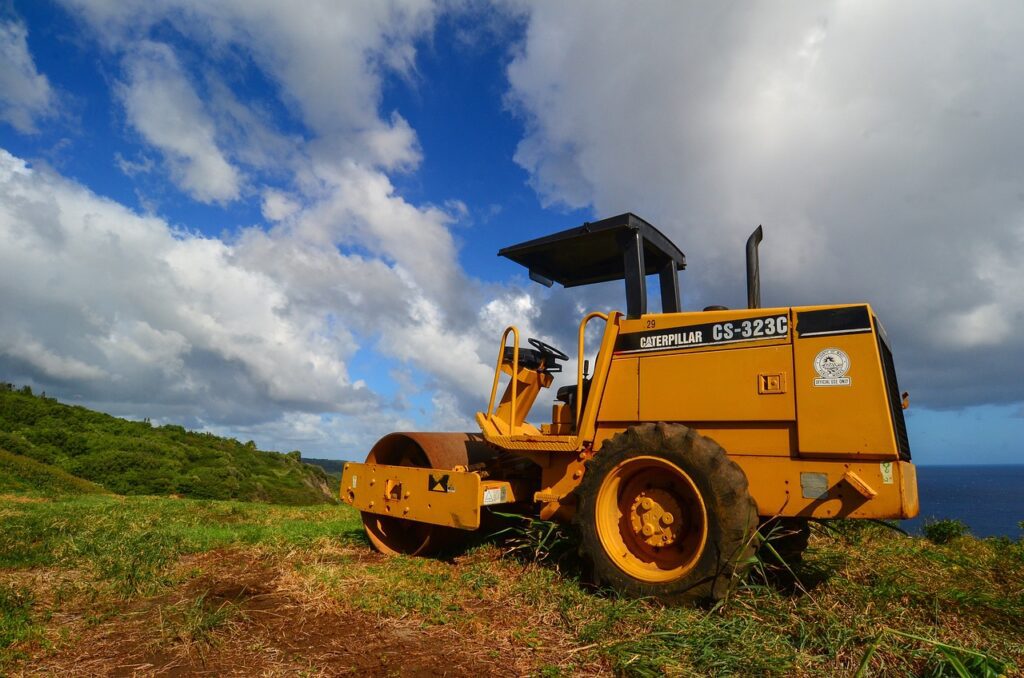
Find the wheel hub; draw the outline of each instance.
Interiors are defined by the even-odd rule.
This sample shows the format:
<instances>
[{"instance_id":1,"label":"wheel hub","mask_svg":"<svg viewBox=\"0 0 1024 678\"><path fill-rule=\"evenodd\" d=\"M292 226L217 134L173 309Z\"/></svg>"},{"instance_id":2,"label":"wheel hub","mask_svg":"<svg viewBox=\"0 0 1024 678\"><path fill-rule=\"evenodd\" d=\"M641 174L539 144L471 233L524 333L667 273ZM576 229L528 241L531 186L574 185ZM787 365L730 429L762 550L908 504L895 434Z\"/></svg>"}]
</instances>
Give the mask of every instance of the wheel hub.
<instances>
[{"instance_id":1,"label":"wheel hub","mask_svg":"<svg viewBox=\"0 0 1024 678\"><path fill-rule=\"evenodd\" d=\"M668 491L658 488L651 488L638 493L632 503L629 513L629 523L638 540L650 547L658 548L673 545L679 538L682 513L682 508L678 500Z\"/></svg>"},{"instance_id":2,"label":"wheel hub","mask_svg":"<svg viewBox=\"0 0 1024 678\"><path fill-rule=\"evenodd\" d=\"M621 570L637 580L654 583L678 579L694 568L702 555L708 532L707 511L697 486L685 471L673 462L657 456L639 455L624 459L606 472L596 497L595 513L598 535L605 550Z\"/></svg>"}]
</instances>

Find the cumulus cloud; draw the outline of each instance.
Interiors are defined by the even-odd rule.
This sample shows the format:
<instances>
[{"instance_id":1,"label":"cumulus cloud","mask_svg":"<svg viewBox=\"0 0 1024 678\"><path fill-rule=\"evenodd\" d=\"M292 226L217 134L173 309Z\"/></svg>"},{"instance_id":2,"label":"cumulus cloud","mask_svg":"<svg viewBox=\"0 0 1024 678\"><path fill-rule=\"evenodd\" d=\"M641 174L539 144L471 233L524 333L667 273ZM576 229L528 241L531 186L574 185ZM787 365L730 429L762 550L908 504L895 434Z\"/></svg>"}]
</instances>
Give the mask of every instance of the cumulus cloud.
<instances>
[{"instance_id":1,"label":"cumulus cloud","mask_svg":"<svg viewBox=\"0 0 1024 678\"><path fill-rule=\"evenodd\" d=\"M273 277L242 265L237 250L223 241L177 232L159 218L141 216L56 175L28 169L20 159L0 150L0 238L6 244L0 253L0 284L6 301L0 310L0 353L4 354L4 372L12 378L63 384L66 391L109 401L163 403L207 412L210 418L239 421L265 416L268 409L356 410L374 405L377 399L361 382L351 380L344 362L357 348L345 326L326 326L319 310L292 304Z\"/></svg>"},{"instance_id":2,"label":"cumulus cloud","mask_svg":"<svg viewBox=\"0 0 1024 678\"><path fill-rule=\"evenodd\" d=\"M134 46L125 60L127 81L120 91L129 122L147 142L162 152L175 182L182 190L203 203L230 201L238 197L242 180L239 172L228 160L217 144L215 128L199 97L183 71L173 51L165 44L144 41Z\"/></svg>"},{"instance_id":3,"label":"cumulus cloud","mask_svg":"<svg viewBox=\"0 0 1024 678\"><path fill-rule=\"evenodd\" d=\"M26 27L21 22L0 20L0 120L6 122L22 133L33 133L37 131L36 121L55 114L56 96L46 77L38 72L28 48Z\"/></svg>"},{"instance_id":4,"label":"cumulus cloud","mask_svg":"<svg viewBox=\"0 0 1024 678\"><path fill-rule=\"evenodd\" d=\"M87 21L106 46L114 50L132 50L158 23L168 23L211 55L237 49L253 60L280 88L282 99L311 132L310 153L324 162L333 162L338 158L353 159L385 169L413 168L421 157L413 130L399 114L390 112L383 118L379 111L382 74L386 71L410 77L414 69L415 40L431 32L438 9L430 0L366 0L343 3L321 0L303 3L301 11L289 4L271 0L233 0L217 3L189 0L107 2L103 0L64 0L66 5Z\"/></svg>"},{"instance_id":5,"label":"cumulus cloud","mask_svg":"<svg viewBox=\"0 0 1024 678\"><path fill-rule=\"evenodd\" d=\"M524 41L508 69L510 103L526 122L527 132L515 156L547 203L590 207L600 216L633 210L663 228L689 255L690 268L683 274L684 302L691 308L710 303L743 304L742 244L747 233L763 222L762 293L768 305L872 301L893 338L903 380L919 403L940 407L1023 400L1024 388L1010 366L1024 347L1024 283L1018 263L1024 258L1022 139L1016 128L1024 114L1024 59L1015 29L1024 19L1021 5L830 3L767 4L732 7L666 2L645 4L642 11L616 2L532 3ZM614 25L617 49L592 38Z\"/></svg>"},{"instance_id":6,"label":"cumulus cloud","mask_svg":"<svg viewBox=\"0 0 1024 678\"><path fill-rule=\"evenodd\" d=\"M455 253L445 226L449 216L433 208L417 209L395 197L381 196L383 215L344 202L346 196L360 204L371 192L328 192L322 211L316 204L296 211L270 230L249 227L230 241L181 232L160 218L140 215L50 171L29 169L22 160L0 150L0 238L7 244L0 256L0 288L8 301L0 311L0 367L8 379L42 385L55 394L73 394L115 413L186 422L195 427L253 437L279 447L297 446L319 420L325 422L302 449L355 456L390 427L412 427L405 405L389 403L361 381L350 377L350 366L367 348L413 367L428 377L433 409L426 415L450 424L466 420L490 380L493 345L488 311L452 321L450 307L474 305L487 291L454 268ZM429 270L406 266L413 256L381 235L372 223L390 214L393 229L410 237L422 232L440 243L421 243L448 261L435 264L452 278L438 281ZM358 213L370 222L349 233L362 253L345 254L335 243L349 231L329 232L324 210L330 214Z\"/></svg>"}]
</instances>

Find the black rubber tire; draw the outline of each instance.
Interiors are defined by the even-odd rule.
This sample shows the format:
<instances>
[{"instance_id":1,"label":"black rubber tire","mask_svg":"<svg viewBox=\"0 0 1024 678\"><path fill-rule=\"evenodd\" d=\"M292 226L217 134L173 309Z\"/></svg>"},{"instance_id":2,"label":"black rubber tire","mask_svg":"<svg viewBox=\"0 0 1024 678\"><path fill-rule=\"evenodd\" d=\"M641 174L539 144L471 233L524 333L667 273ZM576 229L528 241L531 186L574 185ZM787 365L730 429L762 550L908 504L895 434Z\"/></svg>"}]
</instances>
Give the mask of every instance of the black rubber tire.
<instances>
[{"instance_id":1,"label":"black rubber tire","mask_svg":"<svg viewBox=\"0 0 1024 678\"><path fill-rule=\"evenodd\" d=\"M653 597L669 604L684 604L723 599L744 575L756 550L757 507L748 490L748 481L743 471L717 443L682 425L661 423L634 426L608 440L587 464L583 479L577 489L578 509L574 522L580 534L580 554L589 565L593 583L629 597ZM640 455L659 457L673 463L689 475L703 499L707 513L707 542L698 560L689 572L677 579L662 583L651 583L634 578L618 567L602 545L595 515L598 492L607 474L625 460Z\"/></svg>"},{"instance_id":2,"label":"black rubber tire","mask_svg":"<svg viewBox=\"0 0 1024 678\"><path fill-rule=\"evenodd\" d=\"M764 521L759 530L762 537L768 539L760 548L759 557L763 563L770 567L781 567L776 554L790 567L796 566L802 562L803 554L808 546L810 534L809 522L805 519L784 517ZM774 553L767 549L768 543L774 549Z\"/></svg>"}]
</instances>

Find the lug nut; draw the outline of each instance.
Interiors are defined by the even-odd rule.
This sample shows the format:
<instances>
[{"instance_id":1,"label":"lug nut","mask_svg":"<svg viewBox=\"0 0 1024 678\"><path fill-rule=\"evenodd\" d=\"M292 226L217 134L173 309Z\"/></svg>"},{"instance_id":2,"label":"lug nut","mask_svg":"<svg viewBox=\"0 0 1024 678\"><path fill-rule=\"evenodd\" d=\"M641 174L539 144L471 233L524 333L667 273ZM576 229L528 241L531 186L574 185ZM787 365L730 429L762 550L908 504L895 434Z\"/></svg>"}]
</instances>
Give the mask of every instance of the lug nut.
<instances>
[{"instance_id":1,"label":"lug nut","mask_svg":"<svg viewBox=\"0 0 1024 678\"><path fill-rule=\"evenodd\" d=\"M664 513L661 517L661 522L665 525L671 525L674 521L674 516L670 513Z\"/></svg>"},{"instance_id":2,"label":"lug nut","mask_svg":"<svg viewBox=\"0 0 1024 678\"><path fill-rule=\"evenodd\" d=\"M654 503L652 499L646 497L642 500L641 505L645 510L649 510L653 507Z\"/></svg>"},{"instance_id":3,"label":"lug nut","mask_svg":"<svg viewBox=\"0 0 1024 678\"><path fill-rule=\"evenodd\" d=\"M648 537L653 535L654 531L654 527L649 524L645 524L642 529L643 534Z\"/></svg>"}]
</instances>

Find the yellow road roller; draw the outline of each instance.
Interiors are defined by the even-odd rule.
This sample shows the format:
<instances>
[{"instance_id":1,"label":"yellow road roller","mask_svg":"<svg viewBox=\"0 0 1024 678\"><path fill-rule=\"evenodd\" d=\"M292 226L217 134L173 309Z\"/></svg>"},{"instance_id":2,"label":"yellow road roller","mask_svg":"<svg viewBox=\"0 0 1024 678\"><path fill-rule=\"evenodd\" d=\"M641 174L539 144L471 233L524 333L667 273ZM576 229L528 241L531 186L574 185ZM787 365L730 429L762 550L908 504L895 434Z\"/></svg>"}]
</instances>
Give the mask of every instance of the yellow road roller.
<instances>
[{"instance_id":1,"label":"yellow road roller","mask_svg":"<svg viewBox=\"0 0 1024 678\"><path fill-rule=\"evenodd\" d=\"M340 498L360 511L371 544L385 554L427 555L452 544L458 536L480 528L482 515L492 507L575 524L581 552L596 583L630 596L655 597L670 603L722 598L737 581L757 544L759 526L770 520L787 527L784 550L796 557L806 544L808 519L850 518L907 519L918 514L918 492L904 417L907 398L899 389L890 343L869 303L761 308L758 255L763 230L758 226L747 242L747 308L710 307L685 311L680 304L679 272L687 265L684 253L653 225L629 212L505 248L498 254L526 267L533 281L570 287L620 280L625 282L626 312L588 312L578 323L576 382L557 389L548 422L529 423L528 416L542 391L549 388L569 355L534 337L523 341L515 325L502 332L487 407L476 415L479 431L468 433L390 433L375 444L364 462L344 465ZM647 277L657 276L661 313L648 310ZM593 357L584 352L588 335L597 346Z\"/></svg>"}]
</instances>

